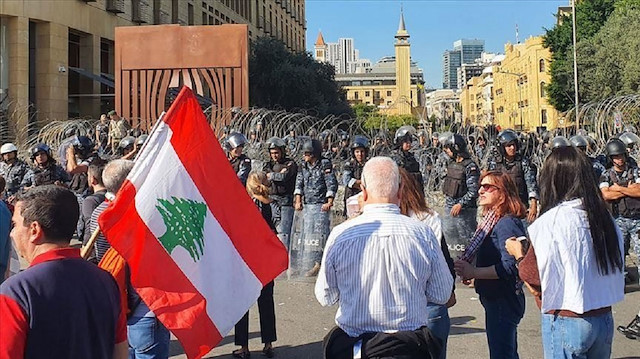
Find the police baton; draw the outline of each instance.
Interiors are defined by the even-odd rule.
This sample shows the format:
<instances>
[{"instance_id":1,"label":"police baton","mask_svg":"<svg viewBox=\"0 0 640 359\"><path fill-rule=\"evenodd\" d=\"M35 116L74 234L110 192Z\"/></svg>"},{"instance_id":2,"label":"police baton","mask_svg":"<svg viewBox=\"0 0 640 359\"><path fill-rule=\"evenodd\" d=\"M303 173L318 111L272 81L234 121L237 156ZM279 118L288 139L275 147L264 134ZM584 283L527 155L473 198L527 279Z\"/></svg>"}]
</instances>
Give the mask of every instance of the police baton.
<instances>
[{"instance_id":1,"label":"police baton","mask_svg":"<svg viewBox=\"0 0 640 359\"><path fill-rule=\"evenodd\" d=\"M94 231L91 236L87 242L84 246L82 246L80 253L82 258L86 260L87 260L92 252L99 234L100 234L100 230L99 225Z\"/></svg>"}]
</instances>

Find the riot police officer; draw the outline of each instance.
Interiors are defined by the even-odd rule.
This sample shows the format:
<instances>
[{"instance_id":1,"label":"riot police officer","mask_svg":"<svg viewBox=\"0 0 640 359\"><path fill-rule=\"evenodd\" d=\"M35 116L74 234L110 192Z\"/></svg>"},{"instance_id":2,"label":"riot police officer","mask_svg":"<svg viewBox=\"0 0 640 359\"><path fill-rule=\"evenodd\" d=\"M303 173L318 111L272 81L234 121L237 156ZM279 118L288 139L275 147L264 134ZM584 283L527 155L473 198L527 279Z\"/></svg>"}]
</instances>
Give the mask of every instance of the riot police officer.
<instances>
[{"instance_id":1,"label":"riot police officer","mask_svg":"<svg viewBox=\"0 0 640 359\"><path fill-rule=\"evenodd\" d=\"M137 149L136 142L136 138L133 136L126 136L119 142L117 150L119 155L123 159L132 159L135 155Z\"/></svg>"},{"instance_id":2,"label":"riot police officer","mask_svg":"<svg viewBox=\"0 0 640 359\"><path fill-rule=\"evenodd\" d=\"M491 159L488 164L487 169L491 171L501 171L509 175L516 185L521 200L529 209L527 217L527 222L532 223L537 215L537 201L539 191L536 178L536 170L527 157L520 153L521 145L517 135L515 131L508 129L499 133L497 139L497 146L499 155Z\"/></svg>"},{"instance_id":3,"label":"riot police officer","mask_svg":"<svg viewBox=\"0 0 640 359\"><path fill-rule=\"evenodd\" d=\"M246 182L251 169L251 161L243 152L244 147L247 143L247 139L243 134L236 132L229 134L226 141L228 153L228 156L230 163L241 182L243 186L246 186Z\"/></svg>"},{"instance_id":4,"label":"riot police officer","mask_svg":"<svg viewBox=\"0 0 640 359\"><path fill-rule=\"evenodd\" d=\"M600 179L600 188L604 199L611 204L612 214L623 235L626 253L631 246L640 258L640 240L638 236L638 231L640 231L640 171L638 167L629 163L627 148L622 140L614 138L607 143L605 150L607 157L612 166L604 172ZM628 273L625 272L625 276L628 282Z\"/></svg>"},{"instance_id":5,"label":"riot police officer","mask_svg":"<svg viewBox=\"0 0 640 359\"><path fill-rule=\"evenodd\" d=\"M91 163L97 156L94 150L94 143L88 136L75 136L67 149L66 158L67 159L66 170L71 176L70 189L75 192L79 198L85 197L90 191L87 174L88 168Z\"/></svg>"},{"instance_id":6,"label":"riot police officer","mask_svg":"<svg viewBox=\"0 0 640 359\"><path fill-rule=\"evenodd\" d=\"M270 160L265 163L263 170L271 184L271 199L272 219L276 228L279 238L288 249L294 213L293 202L293 196L298 168L296 162L286 156L286 150L287 145L284 140L277 137L273 137L267 140L267 144Z\"/></svg>"},{"instance_id":7,"label":"riot police officer","mask_svg":"<svg viewBox=\"0 0 640 359\"><path fill-rule=\"evenodd\" d=\"M0 154L2 157L2 161L0 164L0 174L6 181L5 193L6 198L10 199L14 195L20 190L22 180L29 170L29 166L17 157L18 148L12 143L5 143L0 148Z\"/></svg>"},{"instance_id":8,"label":"riot police officer","mask_svg":"<svg viewBox=\"0 0 640 359\"><path fill-rule=\"evenodd\" d=\"M35 167L29 170L23 179L21 186L24 189L34 186L46 185L50 184L63 185L70 181L70 178L68 174L61 166L57 164L55 160L51 155L50 147L42 142L34 146L30 149L31 157Z\"/></svg>"},{"instance_id":9,"label":"riot police officer","mask_svg":"<svg viewBox=\"0 0 640 359\"><path fill-rule=\"evenodd\" d=\"M360 187L362 170L369 154L369 142L367 138L361 135L356 135L353 140L350 147L351 151L351 158L344 164L342 176L342 182L345 188L344 200L345 202L344 213L346 216L346 202L348 198L361 192L361 188Z\"/></svg>"},{"instance_id":10,"label":"riot police officer","mask_svg":"<svg viewBox=\"0 0 640 359\"><path fill-rule=\"evenodd\" d=\"M420 185L422 190L423 184L423 179L419 163L411 151L414 135L417 132L413 126L406 125L400 127L396 132L394 138L394 142L397 148L392 154L392 158L396 162L398 166L403 168L413 176Z\"/></svg>"},{"instance_id":11,"label":"riot police officer","mask_svg":"<svg viewBox=\"0 0 640 359\"><path fill-rule=\"evenodd\" d=\"M468 152L465 139L460 134L452 134L443 141L444 151L450 159L447 168L447 172L443 182L442 190L445 197L444 215L442 221L443 233L452 251L460 253L464 251L467 243L472 237L477 226L477 202L479 183L479 169Z\"/></svg>"},{"instance_id":12,"label":"riot police officer","mask_svg":"<svg viewBox=\"0 0 640 359\"><path fill-rule=\"evenodd\" d=\"M322 253L330 230L330 211L339 186L330 161L322 156L322 143L316 139L307 141L302 145L303 163L297 175L294 193L294 209L303 211L303 229L302 240L298 244L297 250L304 258L304 253L310 253L310 260L302 260L301 266L305 268L312 267L306 274L313 277L319 272Z\"/></svg>"},{"instance_id":13,"label":"riot police officer","mask_svg":"<svg viewBox=\"0 0 640 359\"><path fill-rule=\"evenodd\" d=\"M351 152L349 141L349 135L345 132L344 132L340 134L341 144L338 153L339 160L346 161L351 157Z\"/></svg>"},{"instance_id":14,"label":"riot police officer","mask_svg":"<svg viewBox=\"0 0 640 359\"><path fill-rule=\"evenodd\" d=\"M595 158L588 155L587 150L590 146L590 142L588 137L583 135L574 135L569 140L572 145L584 153L588 157L592 164L593 169L597 179L599 179L603 172L606 170L603 164Z\"/></svg>"},{"instance_id":15,"label":"riot police officer","mask_svg":"<svg viewBox=\"0 0 640 359\"><path fill-rule=\"evenodd\" d=\"M632 161L637 167L638 152L640 149L640 137L633 132L627 131L620 134L619 139L626 145L629 159L631 163Z\"/></svg>"}]
</instances>

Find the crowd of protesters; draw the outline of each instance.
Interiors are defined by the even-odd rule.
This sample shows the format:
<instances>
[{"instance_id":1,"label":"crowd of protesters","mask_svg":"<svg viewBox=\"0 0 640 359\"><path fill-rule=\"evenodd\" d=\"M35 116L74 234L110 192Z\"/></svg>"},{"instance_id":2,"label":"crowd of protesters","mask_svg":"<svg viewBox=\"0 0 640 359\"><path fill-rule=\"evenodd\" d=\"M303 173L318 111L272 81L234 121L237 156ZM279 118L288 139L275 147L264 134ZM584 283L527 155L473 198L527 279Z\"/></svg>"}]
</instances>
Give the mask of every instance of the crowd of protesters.
<instances>
[{"instance_id":1,"label":"crowd of protesters","mask_svg":"<svg viewBox=\"0 0 640 359\"><path fill-rule=\"evenodd\" d=\"M639 281L628 273L626 256L631 251L640 257L640 171L631 153L640 141L631 131L609 140L602 156L588 158L593 142L587 134L549 138L540 146L544 159L539 172L525 148L528 136L508 129L494 135L492 148L483 136L471 139L457 133L433 134L431 142L409 125L397 130L390 147L377 138L372 146L365 136L342 136L336 147L320 135L272 137L262 143L255 127L248 137L236 131L223 131L220 141L240 182L290 254L290 272L316 278L315 295L321 305L339 304L335 328L324 338L323 355L327 358L446 358L450 323L448 309L456 304L455 281L474 287L483 306L490 358L518 358L518 326L525 313L525 291L532 293L541 312L544 358L610 358L614 327L611 306L623 300L625 285ZM100 232L97 220L124 182L147 135L132 132L128 122L113 112L103 116L95 128L95 138L70 133L55 152L45 143L30 148L28 162L20 159L15 144L3 143L0 171L0 270L6 280L0 288L1 321L0 357L167 358L170 334L132 287L124 264ZM275 356L276 322L273 297L274 281L264 287L258 300L264 356ZM234 357L249 358L248 313L236 324ZM616 328L625 337L640 340L640 313L628 324ZM425 190L444 193L444 212L438 213L426 199ZM345 189L339 214L345 220L331 229L331 215L341 187ZM69 311L51 311L71 297L73 306L91 309L76 312L72 318L62 318ZM244 151L249 145L262 149L269 159L259 164ZM27 261L30 267L18 274L17 255ZM72 237L83 243L86 254L70 246ZM93 264L112 274L113 280ZM429 161L421 160L429 152Z\"/></svg>"}]
</instances>

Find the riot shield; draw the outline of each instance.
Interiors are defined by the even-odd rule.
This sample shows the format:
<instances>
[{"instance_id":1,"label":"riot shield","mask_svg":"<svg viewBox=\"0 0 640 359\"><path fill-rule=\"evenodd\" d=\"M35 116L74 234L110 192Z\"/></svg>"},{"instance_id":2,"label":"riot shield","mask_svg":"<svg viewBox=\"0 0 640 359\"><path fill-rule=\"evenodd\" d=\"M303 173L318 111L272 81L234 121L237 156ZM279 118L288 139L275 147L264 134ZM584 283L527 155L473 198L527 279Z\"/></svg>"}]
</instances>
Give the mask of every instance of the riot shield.
<instances>
[{"instance_id":1,"label":"riot shield","mask_svg":"<svg viewBox=\"0 0 640 359\"><path fill-rule=\"evenodd\" d=\"M321 211L322 204L305 204L302 211L296 211L292 227L292 231L290 247L288 279L298 279L308 277L315 277L312 269L321 263L322 256L324 247L329 233L330 213Z\"/></svg>"}]
</instances>

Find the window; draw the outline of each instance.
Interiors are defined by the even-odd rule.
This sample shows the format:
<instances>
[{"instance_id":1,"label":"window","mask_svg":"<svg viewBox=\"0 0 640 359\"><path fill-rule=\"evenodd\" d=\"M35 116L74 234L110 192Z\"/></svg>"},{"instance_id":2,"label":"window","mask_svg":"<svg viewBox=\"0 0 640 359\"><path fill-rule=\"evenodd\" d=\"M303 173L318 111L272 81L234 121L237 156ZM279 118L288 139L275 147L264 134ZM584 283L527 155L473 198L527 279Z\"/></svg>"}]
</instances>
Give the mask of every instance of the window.
<instances>
[{"instance_id":1,"label":"window","mask_svg":"<svg viewBox=\"0 0 640 359\"><path fill-rule=\"evenodd\" d=\"M359 92L355 91L357 92L354 92L354 99L358 100L359 98Z\"/></svg>"},{"instance_id":2,"label":"window","mask_svg":"<svg viewBox=\"0 0 640 359\"><path fill-rule=\"evenodd\" d=\"M370 91L365 91L365 97L370 97Z\"/></svg>"},{"instance_id":3,"label":"window","mask_svg":"<svg viewBox=\"0 0 640 359\"><path fill-rule=\"evenodd\" d=\"M545 98L546 96L546 86L545 82L541 82L540 85L540 96L541 98Z\"/></svg>"},{"instance_id":4,"label":"window","mask_svg":"<svg viewBox=\"0 0 640 359\"><path fill-rule=\"evenodd\" d=\"M386 93L387 98L388 97L392 96L392 91L388 90Z\"/></svg>"},{"instance_id":5,"label":"window","mask_svg":"<svg viewBox=\"0 0 640 359\"><path fill-rule=\"evenodd\" d=\"M541 112L541 123L544 124L542 125L547 124L547 111L546 109L542 109Z\"/></svg>"},{"instance_id":6,"label":"window","mask_svg":"<svg viewBox=\"0 0 640 359\"><path fill-rule=\"evenodd\" d=\"M545 61L544 59L540 59L539 62L539 72L545 72L546 70Z\"/></svg>"},{"instance_id":7,"label":"window","mask_svg":"<svg viewBox=\"0 0 640 359\"><path fill-rule=\"evenodd\" d=\"M192 4L188 4L188 25L194 25L194 8Z\"/></svg>"}]
</instances>

